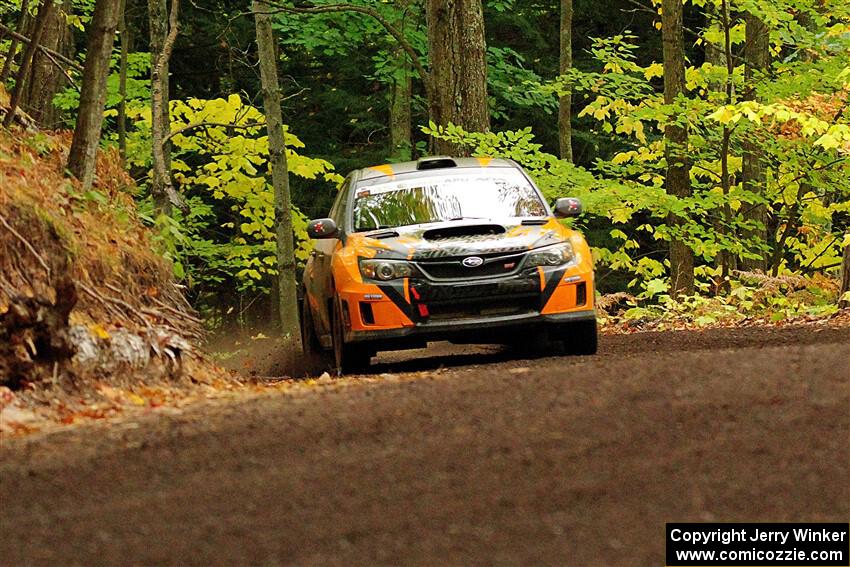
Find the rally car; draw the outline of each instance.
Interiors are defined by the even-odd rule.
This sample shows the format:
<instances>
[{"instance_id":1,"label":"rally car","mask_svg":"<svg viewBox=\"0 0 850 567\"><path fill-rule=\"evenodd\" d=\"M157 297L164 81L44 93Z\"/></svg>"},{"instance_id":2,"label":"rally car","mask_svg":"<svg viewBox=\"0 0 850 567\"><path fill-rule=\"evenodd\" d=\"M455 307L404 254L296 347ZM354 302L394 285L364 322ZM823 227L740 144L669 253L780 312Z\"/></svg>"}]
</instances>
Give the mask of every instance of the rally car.
<instances>
[{"instance_id":1,"label":"rally car","mask_svg":"<svg viewBox=\"0 0 850 567\"><path fill-rule=\"evenodd\" d=\"M583 236L557 220L581 214L581 202L570 198L558 199L552 212L539 189L514 161L498 159L436 157L357 170L347 177L327 218L309 221L307 234L316 241L303 275L302 331L305 350L333 352L333 362L340 373L364 370L378 351L425 347L429 341L446 340L458 343L524 343L559 340L573 354L595 354L597 347L593 266L590 250Z\"/></svg>"}]
</instances>

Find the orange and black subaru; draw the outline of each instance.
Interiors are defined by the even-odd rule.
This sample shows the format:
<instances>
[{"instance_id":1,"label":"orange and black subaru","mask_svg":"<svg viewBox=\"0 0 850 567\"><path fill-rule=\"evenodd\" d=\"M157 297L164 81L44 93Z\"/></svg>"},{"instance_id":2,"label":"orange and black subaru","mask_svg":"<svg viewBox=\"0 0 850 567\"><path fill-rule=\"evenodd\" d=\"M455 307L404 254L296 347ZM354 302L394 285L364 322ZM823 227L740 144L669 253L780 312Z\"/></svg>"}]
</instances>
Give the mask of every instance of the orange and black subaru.
<instances>
[{"instance_id":1,"label":"orange and black subaru","mask_svg":"<svg viewBox=\"0 0 850 567\"><path fill-rule=\"evenodd\" d=\"M531 341L561 342L571 353L594 354L598 346L594 302L594 274L590 250L583 235L556 220L581 214L581 202L570 198L557 199L553 212L529 176L514 162L500 159L431 157L417 161L360 169L348 175L327 218L310 221L307 234L317 242L304 270L302 323L305 348L309 351L333 351L336 368L343 373L365 369L378 351L420 348L437 339L470 344L522 344Z\"/></svg>"}]
</instances>

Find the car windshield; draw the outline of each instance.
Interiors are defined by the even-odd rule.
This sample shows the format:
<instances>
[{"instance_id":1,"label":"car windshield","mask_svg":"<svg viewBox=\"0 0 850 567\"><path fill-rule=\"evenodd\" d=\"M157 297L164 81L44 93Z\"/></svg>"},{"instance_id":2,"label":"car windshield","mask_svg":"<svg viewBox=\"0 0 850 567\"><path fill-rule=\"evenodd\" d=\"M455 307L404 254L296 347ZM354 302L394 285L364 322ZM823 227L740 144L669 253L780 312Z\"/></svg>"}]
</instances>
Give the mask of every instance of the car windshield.
<instances>
[{"instance_id":1,"label":"car windshield","mask_svg":"<svg viewBox=\"0 0 850 567\"><path fill-rule=\"evenodd\" d=\"M373 185L357 190L353 210L354 228L355 232L470 218L481 219L492 219L526 217L545 217L548 211L535 189L519 170L505 168L500 170L465 172L454 172L409 180L401 180Z\"/></svg>"}]
</instances>

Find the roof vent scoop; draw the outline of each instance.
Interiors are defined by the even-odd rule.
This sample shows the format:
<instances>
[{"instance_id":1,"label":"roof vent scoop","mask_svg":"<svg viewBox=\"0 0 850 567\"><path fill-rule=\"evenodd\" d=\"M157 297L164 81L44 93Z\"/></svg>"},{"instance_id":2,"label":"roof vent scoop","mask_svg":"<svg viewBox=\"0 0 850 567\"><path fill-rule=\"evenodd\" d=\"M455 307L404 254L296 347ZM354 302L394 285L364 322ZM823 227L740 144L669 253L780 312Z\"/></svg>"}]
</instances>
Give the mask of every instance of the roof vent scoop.
<instances>
[{"instance_id":1,"label":"roof vent scoop","mask_svg":"<svg viewBox=\"0 0 850 567\"><path fill-rule=\"evenodd\" d=\"M420 158L417 162L417 170L426 170L448 168L457 167L457 164L453 158L446 156L434 156L430 157Z\"/></svg>"}]
</instances>

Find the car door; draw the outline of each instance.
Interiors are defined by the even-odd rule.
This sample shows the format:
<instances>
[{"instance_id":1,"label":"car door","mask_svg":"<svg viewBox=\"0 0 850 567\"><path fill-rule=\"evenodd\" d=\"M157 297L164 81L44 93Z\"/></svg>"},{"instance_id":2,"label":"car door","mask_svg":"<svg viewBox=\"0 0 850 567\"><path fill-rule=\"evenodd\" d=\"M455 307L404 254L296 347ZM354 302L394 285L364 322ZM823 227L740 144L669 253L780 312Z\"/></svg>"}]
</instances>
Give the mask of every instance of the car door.
<instances>
[{"instance_id":1,"label":"car door","mask_svg":"<svg viewBox=\"0 0 850 567\"><path fill-rule=\"evenodd\" d=\"M311 274L309 291L314 294L318 304L314 306L314 324L316 331L319 336L325 335L329 336L331 332L331 314L329 306L333 291L331 263L334 252L340 244L340 238L314 240L314 248L311 254ZM347 202L351 183L349 177L343 184L329 215L336 223L341 233L345 227L345 216L347 209Z\"/></svg>"}]
</instances>

